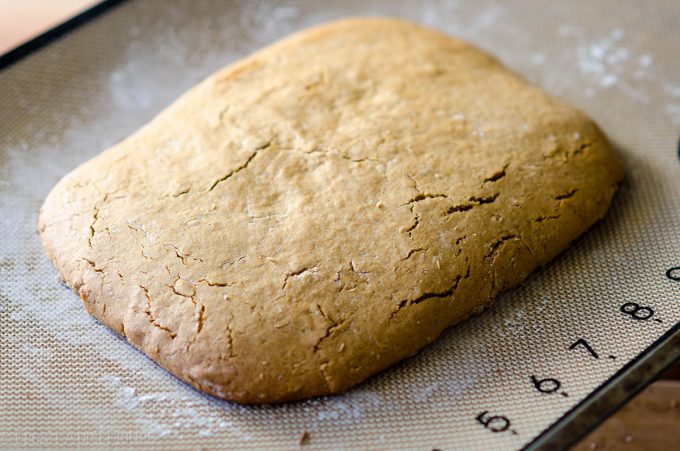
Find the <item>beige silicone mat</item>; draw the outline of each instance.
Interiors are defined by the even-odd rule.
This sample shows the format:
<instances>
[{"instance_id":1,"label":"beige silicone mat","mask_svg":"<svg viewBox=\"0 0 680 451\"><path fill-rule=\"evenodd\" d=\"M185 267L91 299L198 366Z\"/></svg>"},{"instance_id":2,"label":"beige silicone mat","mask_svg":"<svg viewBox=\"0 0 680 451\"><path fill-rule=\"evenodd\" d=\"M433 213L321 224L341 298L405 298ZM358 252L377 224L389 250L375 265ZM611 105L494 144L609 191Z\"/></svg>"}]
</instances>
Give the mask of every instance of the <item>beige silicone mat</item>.
<instances>
[{"instance_id":1,"label":"beige silicone mat","mask_svg":"<svg viewBox=\"0 0 680 451\"><path fill-rule=\"evenodd\" d=\"M659 339L677 330L680 313L680 267L680 235L680 165L677 146L680 127L680 11L679 1L372 1L139 1L129 0L0 71L0 447L250 448L297 449L303 431L310 433L305 449L518 449L532 442L553 424L552 432L570 426L566 413L595 396L604 400L615 376L642 356L654 356ZM38 208L51 187L68 171L134 131L187 89L219 67L290 32L337 17L368 14L406 17L462 37L493 53L536 84L582 108L601 124L623 156L627 178L609 216L557 261L532 276L524 286L503 296L493 309L449 331L426 350L344 395L273 407L243 407L203 395L175 379L86 314L77 296L56 282L56 273L43 254L36 228ZM598 359L582 343L568 349L582 338Z\"/></svg>"}]
</instances>

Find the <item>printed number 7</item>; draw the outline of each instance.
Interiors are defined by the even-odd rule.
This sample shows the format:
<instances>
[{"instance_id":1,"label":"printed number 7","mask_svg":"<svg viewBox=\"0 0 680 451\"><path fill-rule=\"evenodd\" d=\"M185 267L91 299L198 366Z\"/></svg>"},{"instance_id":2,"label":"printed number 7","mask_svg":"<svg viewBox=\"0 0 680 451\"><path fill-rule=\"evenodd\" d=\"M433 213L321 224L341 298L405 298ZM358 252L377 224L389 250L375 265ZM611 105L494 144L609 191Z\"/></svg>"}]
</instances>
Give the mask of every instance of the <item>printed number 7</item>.
<instances>
[{"instance_id":1,"label":"printed number 7","mask_svg":"<svg viewBox=\"0 0 680 451\"><path fill-rule=\"evenodd\" d=\"M579 346L583 346L594 358L599 359L599 356L594 350L588 343L587 341L581 338L580 337L577 341L572 344L569 348L569 350L573 350Z\"/></svg>"}]
</instances>

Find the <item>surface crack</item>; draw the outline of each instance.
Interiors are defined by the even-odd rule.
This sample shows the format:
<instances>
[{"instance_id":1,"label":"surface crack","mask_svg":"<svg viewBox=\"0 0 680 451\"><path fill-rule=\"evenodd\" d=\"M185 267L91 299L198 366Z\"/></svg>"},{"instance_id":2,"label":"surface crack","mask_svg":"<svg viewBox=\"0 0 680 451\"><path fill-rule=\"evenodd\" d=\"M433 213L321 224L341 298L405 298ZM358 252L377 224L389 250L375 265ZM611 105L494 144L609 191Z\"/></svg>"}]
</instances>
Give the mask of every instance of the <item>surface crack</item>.
<instances>
[{"instance_id":1,"label":"surface crack","mask_svg":"<svg viewBox=\"0 0 680 451\"><path fill-rule=\"evenodd\" d=\"M411 198L406 204L403 205L408 205L413 203L422 201L426 199L439 198L443 198L450 199L449 195L436 193L437 194L425 193L419 193L415 197Z\"/></svg>"},{"instance_id":2,"label":"surface crack","mask_svg":"<svg viewBox=\"0 0 680 451\"><path fill-rule=\"evenodd\" d=\"M93 208L92 220L89 226L88 242L88 246L92 249L92 240L97 232L95 229L95 225L99 219L100 209L101 205L105 203L109 198L109 196L117 193L124 188L119 188L111 192L105 192L103 196L100 200L96 202ZM118 196L113 199L121 199L127 196Z\"/></svg>"},{"instance_id":3,"label":"surface crack","mask_svg":"<svg viewBox=\"0 0 680 451\"><path fill-rule=\"evenodd\" d=\"M353 158L349 156L344 154L340 154L341 158L349 161L355 163L362 163L367 161L376 162L380 162L380 160L372 157L357 158Z\"/></svg>"},{"instance_id":4,"label":"surface crack","mask_svg":"<svg viewBox=\"0 0 680 451\"><path fill-rule=\"evenodd\" d=\"M581 153L586 149L590 147L590 143L586 143L582 144L577 148L573 151L572 155L577 155Z\"/></svg>"},{"instance_id":5,"label":"surface crack","mask_svg":"<svg viewBox=\"0 0 680 451\"><path fill-rule=\"evenodd\" d=\"M284 290L290 277L297 277L303 274L308 271L312 270L312 271L316 270L318 264L317 264L310 267L306 266L292 272L287 273L285 276L283 284L281 289Z\"/></svg>"},{"instance_id":6,"label":"surface crack","mask_svg":"<svg viewBox=\"0 0 680 451\"><path fill-rule=\"evenodd\" d=\"M397 313L401 310L412 305L415 305L430 299L447 298L454 295L461 281L469 277L470 275L470 266L468 262L465 274L456 276L449 288L440 292L426 292L414 299L406 299L399 302L397 309L392 312L388 320L392 320Z\"/></svg>"},{"instance_id":7,"label":"surface crack","mask_svg":"<svg viewBox=\"0 0 680 451\"><path fill-rule=\"evenodd\" d=\"M498 181L500 179L506 176L506 171L509 165L509 163L508 163L503 166L501 170L500 170L488 177L483 180L485 183Z\"/></svg>"},{"instance_id":8,"label":"surface crack","mask_svg":"<svg viewBox=\"0 0 680 451\"><path fill-rule=\"evenodd\" d=\"M92 239L93 239L96 232L95 231L94 226L98 219L99 211L98 205L95 205L94 210L92 217L92 223L91 221L89 228L88 245L91 249L92 247Z\"/></svg>"},{"instance_id":9,"label":"surface crack","mask_svg":"<svg viewBox=\"0 0 680 451\"><path fill-rule=\"evenodd\" d=\"M426 248L414 248L416 249L411 249L408 253L406 257L402 258L402 261L409 259L412 255L418 252L423 251L428 249Z\"/></svg>"},{"instance_id":10,"label":"surface crack","mask_svg":"<svg viewBox=\"0 0 680 451\"><path fill-rule=\"evenodd\" d=\"M229 357L232 358L238 356L234 353L233 338L233 330L231 326L231 319L227 324L227 340L229 352Z\"/></svg>"},{"instance_id":11,"label":"surface crack","mask_svg":"<svg viewBox=\"0 0 680 451\"><path fill-rule=\"evenodd\" d=\"M446 214L449 215L458 212L462 212L470 210L475 207L480 205L492 203L498 198L499 194L500 193L496 193L488 196L478 197L474 196L470 197L467 203L457 205L449 207L446 211Z\"/></svg>"},{"instance_id":12,"label":"surface crack","mask_svg":"<svg viewBox=\"0 0 680 451\"><path fill-rule=\"evenodd\" d=\"M191 189L190 187L179 192L172 194L172 197L177 198L186 194L190 193Z\"/></svg>"},{"instance_id":13,"label":"surface crack","mask_svg":"<svg viewBox=\"0 0 680 451\"><path fill-rule=\"evenodd\" d=\"M485 253L484 259L486 259L492 256L499 248L502 245L509 240L517 238L517 234L510 234L502 236L499 240L498 240L491 245L489 251L486 255Z\"/></svg>"},{"instance_id":14,"label":"surface crack","mask_svg":"<svg viewBox=\"0 0 680 451\"><path fill-rule=\"evenodd\" d=\"M534 222L539 223L546 221L560 218L560 215L552 215L548 216L542 216L535 219Z\"/></svg>"},{"instance_id":15,"label":"surface crack","mask_svg":"<svg viewBox=\"0 0 680 451\"><path fill-rule=\"evenodd\" d=\"M197 330L196 334L200 333L203 327L204 322L205 306L201 303L199 308L198 306Z\"/></svg>"},{"instance_id":16,"label":"surface crack","mask_svg":"<svg viewBox=\"0 0 680 451\"><path fill-rule=\"evenodd\" d=\"M570 198L574 196L578 191L579 190L575 188L565 193L557 195L553 197L556 200L562 200Z\"/></svg>"},{"instance_id":17,"label":"surface crack","mask_svg":"<svg viewBox=\"0 0 680 451\"><path fill-rule=\"evenodd\" d=\"M344 324L345 320L337 322L324 312L320 305L316 304L317 308L326 321L327 321L331 324L326 328L324 335L319 338L315 344L313 348L315 354L319 349L322 342L330 337L332 333Z\"/></svg>"},{"instance_id":18,"label":"surface crack","mask_svg":"<svg viewBox=\"0 0 680 451\"><path fill-rule=\"evenodd\" d=\"M207 191L208 192L212 191L216 186L232 177L235 174L247 168L248 166L261 150L268 148L272 142L270 141L265 144L256 148L255 150L247 159L242 165L234 169L228 173L224 176L214 181Z\"/></svg>"},{"instance_id":19,"label":"surface crack","mask_svg":"<svg viewBox=\"0 0 680 451\"><path fill-rule=\"evenodd\" d=\"M141 285L138 286L143 290L146 298L146 309L143 311L152 325L168 334L173 340L176 336L176 333L172 332L169 328L157 322L157 321L151 311L152 306L152 302L147 288Z\"/></svg>"},{"instance_id":20,"label":"surface crack","mask_svg":"<svg viewBox=\"0 0 680 451\"><path fill-rule=\"evenodd\" d=\"M182 265L187 266L187 256L186 256L181 253L179 248L173 245L169 244L170 245L164 244L163 243L163 248L167 251L174 251L174 253L178 259L182 262Z\"/></svg>"},{"instance_id":21,"label":"surface crack","mask_svg":"<svg viewBox=\"0 0 680 451\"><path fill-rule=\"evenodd\" d=\"M105 274L103 269L96 266L95 262L86 258L82 259L91 266L94 271L99 273L103 275Z\"/></svg>"},{"instance_id":22,"label":"surface crack","mask_svg":"<svg viewBox=\"0 0 680 451\"><path fill-rule=\"evenodd\" d=\"M412 231L416 229L420 223L420 219L417 213L414 219L414 223L410 226L402 228L403 232L404 232L408 233L409 237L412 235Z\"/></svg>"},{"instance_id":23,"label":"surface crack","mask_svg":"<svg viewBox=\"0 0 680 451\"><path fill-rule=\"evenodd\" d=\"M200 282L198 283L203 282L212 287L228 287L232 285L232 284L225 282L213 282L206 279L201 279L197 281Z\"/></svg>"},{"instance_id":24,"label":"surface crack","mask_svg":"<svg viewBox=\"0 0 680 451\"><path fill-rule=\"evenodd\" d=\"M370 274L370 271L359 271L354 267L353 260L350 260L349 263L349 267L351 271L357 274L364 276Z\"/></svg>"}]
</instances>

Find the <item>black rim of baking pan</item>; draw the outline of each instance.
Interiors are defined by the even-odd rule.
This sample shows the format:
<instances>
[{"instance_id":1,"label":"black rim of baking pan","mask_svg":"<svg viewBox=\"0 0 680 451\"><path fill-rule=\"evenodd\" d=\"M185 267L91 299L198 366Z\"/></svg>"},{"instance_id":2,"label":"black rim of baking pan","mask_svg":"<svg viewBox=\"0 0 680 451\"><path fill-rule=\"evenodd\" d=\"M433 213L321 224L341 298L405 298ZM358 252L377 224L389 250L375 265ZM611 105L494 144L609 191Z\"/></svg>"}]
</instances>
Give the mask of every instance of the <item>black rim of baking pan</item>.
<instances>
[{"instance_id":1,"label":"black rim of baking pan","mask_svg":"<svg viewBox=\"0 0 680 451\"><path fill-rule=\"evenodd\" d=\"M604 382L579 403L563 415L529 443L524 449L536 450L557 448L564 449L574 444L595 428L652 382L659 373L680 359L680 322L669 330L612 376ZM6 68L55 41L128 0L103 0L79 14L0 56L0 71ZM680 155L680 140L677 148Z\"/></svg>"},{"instance_id":2,"label":"black rim of baking pan","mask_svg":"<svg viewBox=\"0 0 680 451\"><path fill-rule=\"evenodd\" d=\"M598 387L579 403L568 411L527 445L523 448L527 450L567 449L588 434L655 380L656 376L672 365L680 360L680 323L676 323L674 326Z\"/></svg>"}]
</instances>

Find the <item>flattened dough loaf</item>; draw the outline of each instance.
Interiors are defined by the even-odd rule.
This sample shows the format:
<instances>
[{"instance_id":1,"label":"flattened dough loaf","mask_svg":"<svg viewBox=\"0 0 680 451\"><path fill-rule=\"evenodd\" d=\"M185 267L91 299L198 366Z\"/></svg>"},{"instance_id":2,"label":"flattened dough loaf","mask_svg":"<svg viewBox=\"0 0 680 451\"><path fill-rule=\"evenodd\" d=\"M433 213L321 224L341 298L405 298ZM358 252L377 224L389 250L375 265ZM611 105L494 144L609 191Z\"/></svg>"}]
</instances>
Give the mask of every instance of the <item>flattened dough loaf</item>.
<instances>
[{"instance_id":1,"label":"flattened dough loaf","mask_svg":"<svg viewBox=\"0 0 680 451\"><path fill-rule=\"evenodd\" d=\"M66 175L51 192L41 210L40 229L47 253L69 285L79 292L88 311L172 373L206 393L243 403L273 403L341 392L432 342L444 329L484 309L497 294L520 283L535 268L551 260L605 213L623 172L598 127L581 112L531 86L478 49L427 28L392 19L348 19L303 31L221 70L188 92L137 133Z\"/></svg>"}]
</instances>

